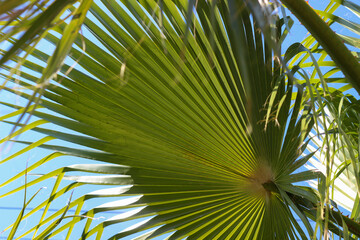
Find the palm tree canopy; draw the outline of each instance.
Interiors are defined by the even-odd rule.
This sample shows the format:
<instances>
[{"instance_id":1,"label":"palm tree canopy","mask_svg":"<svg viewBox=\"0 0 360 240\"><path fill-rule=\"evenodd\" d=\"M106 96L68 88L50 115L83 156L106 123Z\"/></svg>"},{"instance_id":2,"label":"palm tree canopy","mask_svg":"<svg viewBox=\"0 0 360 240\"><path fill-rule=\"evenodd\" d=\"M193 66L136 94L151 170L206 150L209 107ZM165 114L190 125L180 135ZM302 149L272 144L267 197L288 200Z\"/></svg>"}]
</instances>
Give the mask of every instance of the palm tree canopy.
<instances>
[{"instance_id":1,"label":"palm tree canopy","mask_svg":"<svg viewBox=\"0 0 360 240\"><path fill-rule=\"evenodd\" d=\"M60 156L74 156L89 159L89 163L67 166L34 178L21 187L1 195L6 196L54 177L56 181L50 196L33 211L25 214L23 209L9 234L14 236L21 220L30 217L38 208L46 207L40 219L18 238L31 234L34 239L47 239L66 230L68 239L72 239L73 229L82 226L81 238L102 237L108 226L137 219L140 223L116 233L109 239L119 239L134 235L140 239L149 239L170 233L169 239L306 239L318 237L310 223L310 218L321 225L321 235L330 230L342 237L359 237L359 223L329 208L325 190L299 186L295 183L313 179L327 180L321 172L301 168L315 153L305 154L309 134L319 116L314 103L322 98L312 95L311 86L323 86L324 92L334 95L337 91L327 86L326 81L335 72L342 71L349 81L357 90L356 68L352 73L349 69L359 63L347 49L350 65L337 63L342 59L325 45L323 50L317 44L311 49L309 44L314 42L313 36L300 44L295 44L281 57L281 46L293 21L287 17L281 19L273 12L279 6L275 4L262 5L256 1L146 1L124 0L81 1L77 6L72 1L44 1L32 5L25 1L5 1L3 13L11 13L2 26L6 30L1 39L13 45L1 58L2 75L9 83L4 84L3 89L18 95L14 85L26 89L19 95L29 101L25 107L5 102L1 103L16 109L13 113L3 116L0 120L14 125L14 131L1 142L11 140L28 145L23 150L3 160L5 162L36 147L49 149L54 152L30 166L24 171L1 185L6 185L36 169L43 163L58 160ZM112 185L116 187L91 192L70 201L67 206L51 215L45 215L52 201L83 185ZM89 199L112 197L113 201L83 213L82 208ZM17 141L16 136L29 129L45 135L36 142ZM100 221L93 221L98 213L121 208L125 213ZM334 68L322 75L318 64L329 56L334 59ZM33 45L40 40L57 47L52 54ZM318 73L319 79L301 72L308 65ZM47 143L55 138L74 144L70 146ZM73 15L70 22L61 20L66 8ZM43 8L43 12L28 18L26 11L36 11ZM87 29L82 36L77 34L82 23ZM67 211L71 208L77 209L75 216L68 216ZM36 117L37 121L28 121L26 112ZM27 53L24 57L16 53L22 48ZM301 60L310 56L313 60L310 64ZM12 21L16 18L19 27L12 28ZM6 120L17 115L21 118L17 121ZM52 130L55 125L67 130L62 131ZM316 52L321 54L318 62L313 57ZM13 38L24 29L22 37ZM14 67L13 62L18 63L22 68ZM283 1L286 6L293 2ZM58 187L65 182L66 187Z\"/></svg>"}]
</instances>

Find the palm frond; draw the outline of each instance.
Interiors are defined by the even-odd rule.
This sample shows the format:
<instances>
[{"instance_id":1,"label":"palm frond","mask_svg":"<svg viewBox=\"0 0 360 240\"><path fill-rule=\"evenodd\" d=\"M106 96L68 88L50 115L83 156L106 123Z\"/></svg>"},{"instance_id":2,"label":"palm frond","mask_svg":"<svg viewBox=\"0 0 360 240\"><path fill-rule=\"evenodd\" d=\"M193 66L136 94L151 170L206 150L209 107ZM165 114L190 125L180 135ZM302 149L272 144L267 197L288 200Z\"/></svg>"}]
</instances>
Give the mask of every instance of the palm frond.
<instances>
[{"instance_id":1,"label":"palm frond","mask_svg":"<svg viewBox=\"0 0 360 240\"><path fill-rule=\"evenodd\" d=\"M111 240L131 236L148 239L170 233L169 239L218 239L227 238L250 239L308 239L314 235L308 219L309 215L317 217L319 209L317 191L295 186L295 182L318 178L318 174L311 171L298 172L307 157L299 159L307 144L305 140L314 123L311 106L306 103L302 86L297 88L290 82L273 44L283 39L282 25L286 22L274 17L271 32L275 38L270 41L261 32L257 17L252 15L243 1L197 1L145 1L125 0L120 3L114 0L92 3L89 16L83 20L88 33L74 39L74 46L70 49L70 41L65 41L64 52L59 52L61 62L53 61L55 55L36 48L29 53L30 58L23 60L22 69L11 73L11 63L2 65L4 78L13 81L3 89L16 94L11 84L26 88L21 97L30 101L38 90L38 76L51 71L45 78L50 79L41 99L31 110L33 115L41 120L23 125L13 120L5 122L23 127L11 136L29 129L46 136L34 143L14 139L17 143L28 144L19 154L38 146L55 152L27 168L30 173L46 162L59 161L57 156L75 156L90 160L88 164L63 167L42 175L38 175L26 185L31 186L52 178L56 180L49 199L54 199L84 185L117 185L114 189L105 189L88 193L70 201L68 205L50 216L45 213L53 201L45 200L40 206L46 208L39 220L18 238L31 234L36 239L49 238L67 230L67 239L73 238L74 228L83 224L82 238L101 238L112 225L135 220L139 223L112 235ZM54 32L47 32L43 39L55 46L62 45L64 36L58 36L72 25L64 22L53 28ZM108 203L83 212L83 205L91 198L133 196L127 199ZM96 214L113 209L122 209L124 213L95 223ZM59 66L68 51L69 57L61 67L58 76L50 78ZM18 114L22 106L6 104L16 110L1 120ZM69 147L47 142L56 139L73 144ZM306 234L295 218L296 213L308 229ZM76 214L72 216L67 214L69 208L76 208ZM12 55L12 61L17 62L20 58ZM36 211L32 211L22 217L27 218ZM4 184L15 181L22 173ZM53 130L56 125L64 130ZM91 159L100 162L93 165ZM24 190L23 186L13 192Z\"/></svg>"}]
</instances>

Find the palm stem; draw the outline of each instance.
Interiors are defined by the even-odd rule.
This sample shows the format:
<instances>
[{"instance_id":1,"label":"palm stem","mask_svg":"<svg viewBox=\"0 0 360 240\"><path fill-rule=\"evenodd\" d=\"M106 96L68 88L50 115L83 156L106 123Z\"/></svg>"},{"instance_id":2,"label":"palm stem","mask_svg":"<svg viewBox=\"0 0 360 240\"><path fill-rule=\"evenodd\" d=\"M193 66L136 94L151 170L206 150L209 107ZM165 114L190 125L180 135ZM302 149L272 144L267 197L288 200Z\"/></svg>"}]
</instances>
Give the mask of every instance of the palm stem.
<instances>
[{"instance_id":1,"label":"palm stem","mask_svg":"<svg viewBox=\"0 0 360 240\"><path fill-rule=\"evenodd\" d=\"M355 89L360 94L360 65L356 58L347 48L344 43L336 34L317 14L304 0L280 0L291 11L315 38L326 51L343 72L345 76Z\"/></svg>"}]
</instances>

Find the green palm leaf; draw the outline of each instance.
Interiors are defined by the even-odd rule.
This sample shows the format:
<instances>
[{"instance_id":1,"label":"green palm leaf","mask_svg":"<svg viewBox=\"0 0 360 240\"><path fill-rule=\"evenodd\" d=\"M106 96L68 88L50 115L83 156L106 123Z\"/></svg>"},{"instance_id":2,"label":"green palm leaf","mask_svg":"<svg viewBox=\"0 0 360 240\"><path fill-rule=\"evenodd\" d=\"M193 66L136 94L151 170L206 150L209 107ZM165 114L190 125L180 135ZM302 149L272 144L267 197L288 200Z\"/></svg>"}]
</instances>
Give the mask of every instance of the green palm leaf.
<instances>
[{"instance_id":1,"label":"green palm leaf","mask_svg":"<svg viewBox=\"0 0 360 240\"><path fill-rule=\"evenodd\" d=\"M28 146L8 160L37 146L53 150L51 154L28 168L33 171L44 162L57 160L59 155L74 156L102 162L95 165L87 164L64 167L37 177L26 185L31 186L52 178L56 180L49 199L55 199L82 185L118 185L116 189L91 192L71 201L69 205L50 216L45 215L52 201L45 201L36 208L46 207L39 221L20 237L33 233L35 238L49 238L66 230L68 240L78 223L84 222L83 238L95 236L99 240L108 226L137 219L143 222L118 232L110 239L117 239L141 233L141 238L153 238L171 232L170 239L305 239L314 236L306 214L317 217L307 201L316 206L318 199L311 189L296 187L293 183L319 177L313 172L296 172L307 158L298 160L306 146L304 142L313 124L310 107L305 102L302 88L295 89L273 49L282 37L281 21L271 18L278 27L270 30L272 43L260 33L258 25L244 3L235 1L206 2L168 1L124 1L104 0L90 7L91 15L83 21L90 35L78 36L68 54L78 64L73 68L70 59L66 60L57 77L53 77L44 91L43 96L32 108L24 108L42 120L26 125L4 120L22 112L17 111L2 118L5 122L23 127L21 131L14 133L12 137L28 129L47 136L34 144L20 141ZM24 60L23 71L16 71L16 79L11 72L11 64L3 65L4 72L2 76L27 89L20 95L31 102L39 87L37 74L46 74L45 81L52 77L68 50L71 41L67 41L58 63L49 53L38 49L31 51L32 59ZM82 207L90 198L134 196L128 199L99 206L84 213ZM60 47L64 41L56 33L68 33L69 26L64 23L54 27L54 33L46 33L45 40ZM113 209L124 209L125 213L93 224L96 214ZM68 146L46 143L54 138L78 145ZM304 233L292 211L299 216L309 232ZM76 206L76 214L68 217L67 210ZM3 89L16 94L10 84ZM67 131L52 130L55 125L62 127ZM58 187L67 180L71 182L63 188ZM18 109L22 107L6 103L6 105ZM27 218L36 211L32 211L22 217ZM18 179L20 174L4 184ZM69 222L61 224L65 219L72 218ZM43 230L42 225L51 224ZM92 149L82 149L79 145ZM24 186L13 191L23 190ZM16 62L19 58L11 57Z\"/></svg>"}]
</instances>

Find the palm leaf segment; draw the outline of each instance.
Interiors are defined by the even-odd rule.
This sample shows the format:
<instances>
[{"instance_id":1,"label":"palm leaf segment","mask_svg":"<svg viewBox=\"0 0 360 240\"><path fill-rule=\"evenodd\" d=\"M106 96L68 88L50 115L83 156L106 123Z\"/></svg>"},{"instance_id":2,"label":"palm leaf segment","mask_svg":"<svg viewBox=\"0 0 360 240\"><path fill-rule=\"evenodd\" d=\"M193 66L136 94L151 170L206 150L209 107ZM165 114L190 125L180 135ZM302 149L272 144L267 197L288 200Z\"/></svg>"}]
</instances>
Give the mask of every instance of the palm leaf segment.
<instances>
[{"instance_id":1,"label":"palm leaf segment","mask_svg":"<svg viewBox=\"0 0 360 240\"><path fill-rule=\"evenodd\" d=\"M318 107L319 117L314 130L318 135L310 134L312 143L308 145L309 152L315 152L314 157L308 160L313 166L308 167L312 170L314 166L327 176L325 180L319 184L314 181L311 185L321 187L324 183L328 197L344 208L351 212L350 218L358 219L358 196L359 184L358 156L358 100L346 93L355 94L346 90L357 89L354 83L350 84L340 71L339 66L330 61L328 50L317 42L311 34L300 43L294 43L288 50L285 59L290 60L296 54L290 62L290 66L293 70L303 68L307 71L301 69L295 77L300 76L298 83L306 84L310 90L307 97ZM319 16L329 25L352 52L354 58L358 63L359 47L358 43L359 28L358 21L360 8L354 1L330 1L324 10L314 9ZM347 12L348 13L339 15L337 14Z\"/></svg>"},{"instance_id":2,"label":"palm leaf segment","mask_svg":"<svg viewBox=\"0 0 360 240\"><path fill-rule=\"evenodd\" d=\"M329 147L325 147L325 140L322 134L317 135L310 133L313 143L308 145L308 150L314 152L315 148L319 149L309 161L312 166L306 165L310 169L314 167L322 171L330 179L331 189L331 194L330 196L333 200L351 213L351 217L357 220L359 212L357 195L359 191L358 180L358 172L357 161L359 136L358 131L359 126L358 115L359 108L358 101L351 95L340 95L327 100L325 110L326 116L319 126L319 132L323 134L326 125L327 130L333 133L330 139L330 143ZM327 152L330 152L331 159L326 158ZM316 186L317 182L311 181L312 185ZM330 166L327 168L327 161L330 161Z\"/></svg>"},{"instance_id":3,"label":"palm leaf segment","mask_svg":"<svg viewBox=\"0 0 360 240\"><path fill-rule=\"evenodd\" d=\"M117 223L135 219L147 219L141 224L120 232L113 237L120 238L142 231L145 239L172 232L171 239L185 238L194 239L294 239L296 234L306 238L290 211L289 205L304 219L302 214L289 197L290 193L302 192L291 183L316 177L308 172L291 174L303 164L305 160L297 160L304 148L303 141L312 125L307 108L302 105L302 91L297 91L296 101L291 101L293 85L285 82L285 74L269 47L265 44L260 32L243 3L221 1L216 3L200 1L190 17L186 1L173 2L163 1L160 8L154 1L124 1L122 5L111 0L103 0L101 6L93 4L91 10L92 17L85 20L86 28L104 45L100 47L86 38L78 38L75 43L81 48L86 45L85 54L74 46L70 55L85 71L77 67L67 72L71 66L65 64L62 68L58 83L50 82L39 105L57 114L37 110L32 113L43 120L28 127L46 135L92 148L97 151L93 151L43 144L48 138L37 144L54 150L58 153L78 156L116 165L77 165L57 170L29 183L30 185L48 177L57 176L59 181L63 179L74 180L67 188L52 193L55 198L72 188L84 184L107 184L124 185L124 187L92 193L71 202L70 207L77 207L78 213L86 199L103 196L133 195L138 197L101 206L83 214L92 217L96 213L110 209L130 209L126 213L107 220L89 229L92 219L87 217L83 236L89 237L96 233L99 239L105 227ZM24 66L38 73L44 71L37 63L50 57L44 52L35 49L31 55L39 60L25 62ZM21 79L20 84L30 89L36 89L36 77L26 71L19 73ZM80 134L65 133L35 126L47 121L59 125ZM113 174L96 177L80 177L64 175L73 171ZM68 229L70 234L74 225L82 217L75 217L70 223L56 230L52 234ZM55 45L59 38L48 33L46 39ZM42 238L52 231L52 225L37 237ZM46 219L41 219L43 223L61 215L60 211ZM31 99L31 93L22 93L23 97ZM57 156L51 154L46 161ZM28 170L36 169L35 165Z\"/></svg>"}]
</instances>

